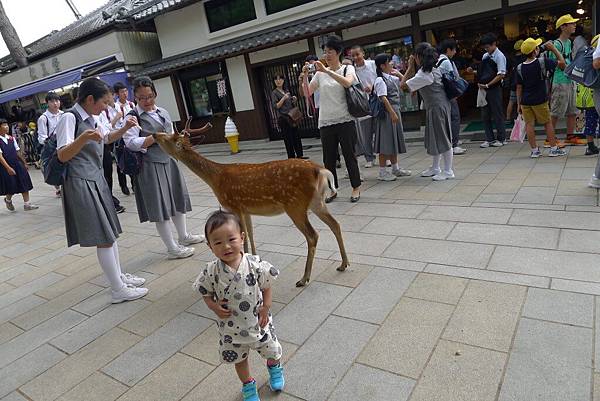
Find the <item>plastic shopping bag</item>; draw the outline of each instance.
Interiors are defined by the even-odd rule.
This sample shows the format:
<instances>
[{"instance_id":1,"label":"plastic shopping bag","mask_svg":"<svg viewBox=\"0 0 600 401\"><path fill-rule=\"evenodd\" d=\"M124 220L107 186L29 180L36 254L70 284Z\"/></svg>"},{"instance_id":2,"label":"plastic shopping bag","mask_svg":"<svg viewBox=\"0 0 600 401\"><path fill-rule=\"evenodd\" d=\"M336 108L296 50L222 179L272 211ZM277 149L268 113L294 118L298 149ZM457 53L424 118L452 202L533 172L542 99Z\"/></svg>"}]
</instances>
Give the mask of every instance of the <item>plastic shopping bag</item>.
<instances>
[{"instance_id":1,"label":"plastic shopping bag","mask_svg":"<svg viewBox=\"0 0 600 401\"><path fill-rule=\"evenodd\" d=\"M526 125L523 119L521 114L519 114L517 118L518 119L515 119L513 128L511 132L511 136L510 137L511 141L518 141L523 144L526 134Z\"/></svg>"}]
</instances>

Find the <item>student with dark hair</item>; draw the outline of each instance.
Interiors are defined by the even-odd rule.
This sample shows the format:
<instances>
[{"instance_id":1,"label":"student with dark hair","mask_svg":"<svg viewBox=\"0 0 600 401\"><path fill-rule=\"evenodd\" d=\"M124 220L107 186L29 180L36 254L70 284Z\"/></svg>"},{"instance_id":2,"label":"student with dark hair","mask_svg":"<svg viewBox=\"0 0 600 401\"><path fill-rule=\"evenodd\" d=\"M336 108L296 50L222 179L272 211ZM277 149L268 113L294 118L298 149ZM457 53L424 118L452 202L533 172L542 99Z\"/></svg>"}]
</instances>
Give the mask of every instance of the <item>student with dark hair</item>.
<instances>
[{"instance_id":1,"label":"student with dark hair","mask_svg":"<svg viewBox=\"0 0 600 401\"><path fill-rule=\"evenodd\" d=\"M506 58L497 45L497 38L495 34L491 33L487 33L481 37L480 42L483 46L486 52L482 57L482 61L477 69L477 77L479 89L485 93L486 105L482 107L482 118L484 123L486 139L480 146L482 148L488 148L489 146L500 147L504 145L506 137L504 110L502 92L502 82L507 72L507 63ZM494 136L493 125L495 125L497 134ZM469 67L468 71L473 72L473 68Z\"/></svg>"},{"instance_id":2,"label":"student with dark hair","mask_svg":"<svg viewBox=\"0 0 600 401\"><path fill-rule=\"evenodd\" d=\"M135 106L133 102L129 101L128 97L129 95L127 86L121 82L116 82L113 87L114 93L117 98L114 107L119 118L113 125L116 128L121 128L125 122L126 116ZM126 175L117 167L117 174L120 187L123 194L129 197L130 193L127 183ZM125 146L123 140L119 140L115 146L115 151L117 159L122 152ZM133 183L134 177L130 177L132 183L131 186L133 189Z\"/></svg>"},{"instance_id":3,"label":"student with dark hair","mask_svg":"<svg viewBox=\"0 0 600 401\"><path fill-rule=\"evenodd\" d=\"M453 154L450 140L451 124L451 106L446 94L442 81L442 74L436 66L437 62L437 54L434 48L428 43L424 42L417 45L409 60L409 66L401 82L401 88L414 93L418 91L423 101L426 114L426 120L424 138L424 142L427 153L433 157L433 162L431 167L421 173L421 177L431 177L435 181L441 181L455 178L453 170ZM444 167L440 168L440 162L443 157Z\"/></svg>"},{"instance_id":4,"label":"student with dark hair","mask_svg":"<svg viewBox=\"0 0 600 401\"><path fill-rule=\"evenodd\" d=\"M41 154L44 145L49 136L54 134L57 125L63 113L60 109L61 103L60 98L55 92L48 92L45 98L45 101L47 105L47 110L38 118L37 123L38 142L40 146L39 153ZM60 186L55 186L56 196L60 196Z\"/></svg>"},{"instance_id":5,"label":"student with dark hair","mask_svg":"<svg viewBox=\"0 0 600 401\"><path fill-rule=\"evenodd\" d=\"M78 244L82 247L96 247L99 263L111 287L113 304L136 299L146 295L148 290L141 287L146 279L122 272L117 244L117 238L122 231L112 199L110 190L103 175L102 164L104 144L113 142L119 139L121 134L115 133L105 134L99 125L98 115L104 111L110 95L108 86L98 78L86 78L79 87L77 102L74 107L65 113L59 122L56 129L58 156L59 162L68 163L67 174L62 187L62 197L68 247Z\"/></svg>"},{"instance_id":6,"label":"student with dark hair","mask_svg":"<svg viewBox=\"0 0 600 401\"><path fill-rule=\"evenodd\" d=\"M440 43L439 50L439 57L437 67L442 73L453 74L456 79L460 76L459 72L453 60L452 60L457 52L457 44L455 40L450 38L444 40ZM459 106L456 98L451 99L452 112L451 117L452 126L451 139L454 155L460 155L466 153L466 149L459 146L459 139L461 119Z\"/></svg>"},{"instance_id":7,"label":"student with dark hair","mask_svg":"<svg viewBox=\"0 0 600 401\"><path fill-rule=\"evenodd\" d=\"M342 40L336 35L328 36L325 46L325 57L328 67L324 66L319 60L314 63L317 72L309 84L308 79L308 63L304 66L301 78L308 89L308 96L320 89L320 103L319 126L323 148L323 158L325 167L333 173L336 189L338 185L336 169L336 156L338 145L341 145L342 151L352 187L351 202L357 202L360 198L361 179L354 148L356 133L354 118L349 112L346 100L345 88L349 88L356 80L355 70L352 65L345 66L341 64L340 58L343 48ZM334 198L328 198L326 202L331 202Z\"/></svg>"},{"instance_id":8,"label":"student with dark hair","mask_svg":"<svg viewBox=\"0 0 600 401\"><path fill-rule=\"evenodd\" d=\"M204 237L200 235L193 235L187 231L186 212L192 211L190 199L185 181L176 161L163 151L151 135L157 132L174 133L173 124L169 113L163 108L157 107L155 101L157 94L154 84L149 77L142 76L135 79L133 83L133 92L139 104L127 115L137 118L139 125L129 129L123 137L128 150L141 153L142 159L141 168L134 182L136 203L139 218L141 223L148 221L155 223L157 231L166 247L169 259L177 259L191 257L194 253L194 248L187 246L204 241ZM179 243L175 242L169 223L170 219L174 222L179 238Z\"/></svg>"},{"instance_id":9,"label":"student with dark hair","mask_svg":"<svg viewBox=\"0 0 600 401\"><path fill-rule=\"evenodd\" d=\"M288 158L297 158L308 159L303 155L302 142L297 127L288 114L297 104L297 97L291 95L285 84L285 78L283 74L276 74L274 78L274 83L275 87L271 93L271 103L277 115L278 124L281 129Z\"/></svg>"}]
</instances>

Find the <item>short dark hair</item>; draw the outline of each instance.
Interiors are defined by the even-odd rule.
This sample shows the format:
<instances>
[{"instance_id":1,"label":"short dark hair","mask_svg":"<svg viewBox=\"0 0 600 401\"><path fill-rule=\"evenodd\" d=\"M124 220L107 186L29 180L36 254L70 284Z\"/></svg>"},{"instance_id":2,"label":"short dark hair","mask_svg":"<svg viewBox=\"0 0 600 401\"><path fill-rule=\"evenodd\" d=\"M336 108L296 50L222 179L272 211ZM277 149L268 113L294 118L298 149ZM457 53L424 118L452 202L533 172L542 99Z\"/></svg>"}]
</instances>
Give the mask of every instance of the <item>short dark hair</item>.
<instances>
[{"instance_id":1,"label":"short dark hair","mask_svg":"<svg viewBox=\"0 0 600 401\"><path fill-rule=\"evenodd\" d=\"M308 55L305 60L306 62L317 61L319 60L317 56L312 54L310 55Z\"/></svg>"},{"instance_id":2,"label":"short dark hair","mask_svg":"<svg viewBox=\"0 0 600 401\"><path fill-rule=\"evenodd\" d=\"M362 46L358 45L353 45L351 48L351 50L359 50L363 51Z\"/></svg>"},{"instance_id":3,"label":"short dark hair","mask_svg":"<svg viewBox=\"0 0 600 401\"><path fill-rule=\"evenodd\" d=\"M437 62L438 57L437 53L430 43L426 42L422 42L416 45L414 50L414 54L419 57L420 61L420 68L425 72L432 72L433 69Z\"/></svg>"},{"instance_id":4,"label":"short dark hair","mask_svg":"<svg viewBox=\"0 0 600 401\"><path fill-rule=\"evenodd\" d=\"M8 124L8 121L4 118L0 118L0 125L4 124Z\"/></svg>"},{"instance_id":5,"label":"short dark hair","mask_svg":"<svg viewBox=\"0 0 600 401\"><path fill-rule=\"evenodd\" d=\"M113 86L113 89L115 93L117 93L122 89L128 89L126 85L124 83L120 82L116 82Z\"/></svg>"},{"instance_id":6,"label":"short dark hair","mask_svg":"<svg viewBox=\"0 0 600 401\"><path fill-rule=\"evenodd\" d=\"M48 92L46 96L45 97L45 101L46 103L50 101L57 100L61 101L60 100L60 97L54 92Z\"/></svg>"},{"instance_id":7,"label":"short dark hair","mask_svg":"<svg viewBox=\"0 0 600 401\"><path fill-rule=\"evenodd\" d=\"M335 35L331 35L327 37L324 47L335 50L338 53L342 53L343 49L343 44L342 40L339 36Z\"/></svg>"},{"instance_id":8,"label":"short dark hair","mask_svg":"<svg viewBox=\"0 0 600 401\"><path fill-rule=\"evenodd\" d=\"M107 84L103 81L98 78L94 77L86 78L79 87L78 90L77 103L83 103L88 96L92 96L94 101L96 101L100 99L109 93L109 88Z\"/></svg>"},{"instance_id":9,"label":"short dark hair","mask_svg":"<svg viewBox=\"0 0 600 401\"><path fill-rule=\"evenodd\" d=\"M480 40L481 45L491 45L498 40L496 35L494 33L490 32L483 35Z\"/></svg>"},{"instance_id":10,"label":"short dark hair","mask_svg":"<svg viewBox=\"0 0 600 401\"><path fill-rule=\"evenodd\" d=\"M439 46L439 48L440 54L444 54L446 53L448 49L453 50L457 49L457 42L452 38L443 39Z\"/></svg>"},{"instance_id":11,"label":"short dark hair","mask_svg":"<svg viewBox=\"0 0 600 401\"><path fill-rule=\"evenodd\" d=\"M135 78L133 82L133 88L134 94L139 88L146 87L151 88L152 91L155 96L157 95L157 91L156 90L153 82L150 77L146 76L140 76L136 78Z\"/></svg>"},{"instance_id":12,"label":"short dark hair","mask_svg":"<svg viewBox=\"0 0 600 401\"><path fill-rule=\"evenodd\" d=\"M242 231L241 222L238 216L232 213L223 210L219 210L210 214L205 224L205 237L208 243L209 240L209 236L213 231L226 224L232 222L236 224L240 230L240 232Z\"/></svg>"}]
</instances>

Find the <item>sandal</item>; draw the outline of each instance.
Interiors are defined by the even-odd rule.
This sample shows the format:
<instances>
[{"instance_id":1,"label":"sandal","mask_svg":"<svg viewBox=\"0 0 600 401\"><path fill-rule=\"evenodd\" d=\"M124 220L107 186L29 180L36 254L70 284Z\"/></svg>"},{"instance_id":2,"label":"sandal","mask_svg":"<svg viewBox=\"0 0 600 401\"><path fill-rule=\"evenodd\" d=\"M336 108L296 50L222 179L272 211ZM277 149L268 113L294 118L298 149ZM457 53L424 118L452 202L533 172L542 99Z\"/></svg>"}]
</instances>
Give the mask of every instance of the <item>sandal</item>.
<instances>
[{"instance_id":1,"label":"sandal","mask_svg":"<svg viewBox=\"0 0 600 401\"><path fill-rule=\"evenodd\" d=\"M334 194L330 196L325 199L325 203L331 203L337 196L337 192L335 193Z\"/></svg>"},{"instance_id":2,"label":"sandal","mask_svg":"<svg viewBox=\"0 0 600 401\"><path fill-rule=\"evenodd\" d=\"M6 206L9 211L15 211L14 204L13 206L12 200L8 200L7 198L4 198L4 201Z\"/></svg>"}]
</instances>

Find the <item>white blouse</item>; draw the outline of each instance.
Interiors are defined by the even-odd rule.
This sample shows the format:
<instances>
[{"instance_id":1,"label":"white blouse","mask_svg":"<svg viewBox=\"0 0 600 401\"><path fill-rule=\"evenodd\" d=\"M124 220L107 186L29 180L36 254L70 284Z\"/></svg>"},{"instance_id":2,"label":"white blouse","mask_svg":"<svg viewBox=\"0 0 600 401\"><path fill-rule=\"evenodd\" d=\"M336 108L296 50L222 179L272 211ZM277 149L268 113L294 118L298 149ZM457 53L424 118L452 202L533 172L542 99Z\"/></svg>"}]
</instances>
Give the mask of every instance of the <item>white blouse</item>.
<instances>
[{"instance_id":1,"label":"white blouse","mask_svg":"<svg viewBox=\"0 0 600 401\"><path fill-rule=\"evenodd\" d=\"M387 86L383 78L379 77L377 77L375 81L373 90L374 92L377 96L387 96ZM384 78L393 82L398 86L399 86L400 80L398 77L383 73Z\"/></svg>"},{"instance_id":2,"label":"white blouse","mask_svg":"<svg viewBox=\"0 0 600 401\"><path fill-rule=\"evenodd\" d=\"M76 119L73 113L68 112L63 114L56 128L57 145L57 149L64 147L75 141L75 133ZM89 115L77 102L73 108L79 113L83 121L89 121L94 128L98 128L99 122L99 116ZM108 138L103 129L99 129L105 142Z\"/></svg>"},{"instance_id":3,"label":"white blouse","mask_svg":"<svg viewBox=\"0 0 600 401\"><path fill-rule=\"evenodd\" d=\"M132 127L124 134L123 139L128 149L134 151L145 153L146 149L142 148L145 141L145 137L139 137L141 130L139 127ZM145 112L138 104L135 109L140 117L144 112L161 124L163 124L162 116L167 126L167 133L172 134L174 131L172 121L170 115L165 109L156 107L156 105L154 110L148 111Z\"/></svg>"},{"instance_id":4,"label":"white blouse","mask_svg":"<svg viewBox=\"0 0 600 401\"><path fill-rule=\"evenodd\" d=\"M353 118L348 111L346 99L345 88L326 73L318 71L314 76L310 83L311 91L319 90L319 117L318 128L355 120ZM354 67L350 65L343 65L335 72L341 75L345 74L343 69L347 68L346 73L347 77L353 77L353 80L356 81L356 76Z\"/></svg>"}]
</instances>

